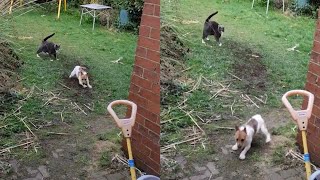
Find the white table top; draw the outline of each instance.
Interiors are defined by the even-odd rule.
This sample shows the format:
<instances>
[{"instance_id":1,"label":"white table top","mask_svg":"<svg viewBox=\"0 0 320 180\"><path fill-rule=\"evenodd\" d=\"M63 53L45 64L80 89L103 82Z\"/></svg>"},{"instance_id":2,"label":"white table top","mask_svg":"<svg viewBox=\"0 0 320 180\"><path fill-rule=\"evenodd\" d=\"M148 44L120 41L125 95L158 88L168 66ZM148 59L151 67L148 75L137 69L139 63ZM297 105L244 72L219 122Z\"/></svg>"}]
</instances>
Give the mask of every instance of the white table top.
<instances>
[{"instance_id":1,"label":"white table top","mask_svg":"<svg viewBox=\"0 0 320 180\"><path fill-rule=\"evenodd\" d=\"M90 9L100 10L107 9L111 9L112 7L99 4L86 4L84 5L79 5L82 7Z\"/></svg>"}]
</instances>

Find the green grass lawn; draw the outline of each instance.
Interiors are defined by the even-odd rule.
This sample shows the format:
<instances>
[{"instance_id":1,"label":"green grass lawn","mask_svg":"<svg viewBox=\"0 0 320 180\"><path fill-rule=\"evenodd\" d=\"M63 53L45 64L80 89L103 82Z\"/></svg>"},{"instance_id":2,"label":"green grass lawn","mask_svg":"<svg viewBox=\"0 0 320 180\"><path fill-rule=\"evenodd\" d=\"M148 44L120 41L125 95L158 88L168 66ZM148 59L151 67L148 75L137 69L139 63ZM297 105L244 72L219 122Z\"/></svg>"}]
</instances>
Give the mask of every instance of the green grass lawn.
<instances>
[{"instance_id":1,"label":"green grass lawn","mask_svg":"<svg viewBox=\"0 0 320 180\"><path fill-rule=\"evenodd\" d=\"M25 126L19 119L25 117L26 122L41 140L46 140L54 137L48 137L47 131L63 132L68 131L73 134L75 132L84 134L77 139L85 139L83 143L90 141L86 146L92 146L92 143L99 138L90 132L85 130L88 124L100 119L107 114L106 107L111 101L119 99L127 99L137 39L135 34L128 32L120 32L114 29L108 29L99 25L96 21L96 26L94 31L92 31L92 19L88 17L84 19L83 24L79 27L80 14L78 10L69 8L68 12L62 12L60 20L56 20L56 15L55 11L45 11L41 9L36 9L21 16L21 11L16 12L12 16L5 19L1 19L5 30L1 32L4 36L11 44L21 60L24 62L23 66L19 69L20 81L23 86L20 90L21 97L26 99L12 107L12 111L21 106L21 113L16 116L10 116L4 120L0 121L0 126L9 125L0 129L0 149L18 144L20 139L17 134L28 130ZM61 45L61 49L58 54L58 60L50 61L49 57L39 58L36 56L36 52L43 38L53 33L57 34L48 40ZM84 89L78 85L77 80L68 78L75 65L85 65L88 69L92 89ZM35 128L61 119L59 112L63 111L64 121L71 126L71 130L67 130L66 126L64 127ZM48 105L43 104L52 96L51 92L63 99L67 99L67 101L62 100ZM69 102L75 102L79 105L87 112L88 116L84 116L81 112L76 112ZM104 124L112 126L113 122L106 122L105 119L96 123L100 123L99 127L104 127ZM110 62L120 58L123 64ZM83 104L90 106L93 110L91 113ZM61 83L71 89L63 87ZM105 128L105 132L110 131ZM62 138L61 142L67 138ZM110 117L108 120L113 121Z\"/></svg>"},{"instance_id":2,"label":"green grass lawn","mask_svg":"<svg viewBox=\"0 0 320 180\"><path fill-rule=\"evenodd\" d=\"M194 125L189 116L176 107L176 103L185 102L181 105L187 113L192 111L191 115L205 131L210 145L219 146L221 141L228 142L232 135L226 131L218 131L219 127L232 127L236 124L244 123L245 120L256 113L264 115L282 107L281 98L286 91L294 89L304 89L310 53L312 49L315 26L315 20L307 17L292 17L286 16L279 10L271 8L267 17L265 11L265 6L257 5L251 10L251 1L230 1L225 3L221 1L208 1L177 0L173 1L161 1L161 8L162 24L172 26L179 32L179 37L190 51L184 58L187 71L180 75L179 82L183 92L180 96L169 96L171 104L162 106L163 113L161 119L163 121L172 120L161 125L162 131L161 144L165 145L188 139L186 136L193 132L186 131ZM225 31L220 48L212 36L209 41L206 46L201 43L203 23L208 16L215 11L220 12L211 19L225 26ZM203 154L203 151L207 151L207 157L213 158L210 149L203 150L186 145L181 145L177 151L194 159L202 159L196 154ZM258 108L248 101L244 102L242 96L247 94L260 107ZM211 121L209 125L201 123L201 119L206 121L218 117L218 121ZM286 50L299 43L298 51L288 51ZM254 96L266 100L266 104L259 102ZM223 89L221 83L231 91L218 92ZM231 76L241 77L241 81ZM197 83L200 78L201 81L197 87ZM217 92L218 96L211 98ZM220 146L214 150L220 151ZM218 135L220 140L216 141Z\"/></svg>"}]
</instances>

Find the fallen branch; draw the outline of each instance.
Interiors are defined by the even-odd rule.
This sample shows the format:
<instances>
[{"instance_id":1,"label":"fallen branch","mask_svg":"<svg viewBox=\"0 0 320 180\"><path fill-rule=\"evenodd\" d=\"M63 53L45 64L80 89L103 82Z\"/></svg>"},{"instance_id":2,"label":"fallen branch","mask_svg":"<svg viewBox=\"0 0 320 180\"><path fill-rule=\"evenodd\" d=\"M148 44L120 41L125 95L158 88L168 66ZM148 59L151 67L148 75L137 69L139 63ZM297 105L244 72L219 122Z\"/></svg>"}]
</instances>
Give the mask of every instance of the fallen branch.
<instances>
[{"instance_id":1,"label":"fallen branch","mask_svg":"<svg viewBox=\"0 0 320 180\"><path fill-rule=\"evenodd\" d=\"M254 95L255 99L256 99L262 103L265 104L267 103L265 102L261 99L255 96Z\"/></svg>"},{"instance_id":2,"label":"fallen branch","mask_svg":"<svg viewBox=\"0 0 320 180\"><path fill-rule=\"evenodd\" d=\"M193 111L193 110L189 112L187 112L181 108L178 109L182 110L185 114L186 112L186 115L190 117L190 118L194 123L203 133L204 135L205 133L205 132L198 124L195 120L191 115L191 114Z\"/></svg>"},{"instance_id":3,"label":"fallen branch","mask_svg":"<svg viewBox=\"0 0 320 180\"><path fill-rule=\"evenodd\" d=\"M200 85L201 84L202 76L203 75L200 75L196 83L190 91L189 91L185 93L190 93L197 89Z\"/></svg>"},{"instance_id":4,"label":"fallen branch","mask_svg":"<svg viewBox=\"0 0 320 180\"><path fill-rule=\"evenodd\" d=\"M94 110L85 104L83 104L85 107L92 111Z\"/></svg>"},{"instance_id":5,"label":"fallen branch","mask_svg":"<svg viewBox=\"0 0 320 180\"><path fill-rule=\"evenodd\" d=\"M87 116L87 113L80 107L79 106L76 102L74 102L75 106Z\"/></svg>"},{"instance_id":6,"label":"fallen branch","mask_svg":"<svg viewBox=\"0 0 320 180\"><path fill-rule=\"evenodd\" d=\"M240 81L242 81L242 79L235 75L228 72L228 74L237 79Z\"/></svg>"},{"instance_id":7,"label":"fallen branch","mask_svg":"<svg viewBox=\"0 0 320 180\"><path fill-rule=\"evenodd\" d=\"M72 89L67 86L59 82L58 82L60 85L70 90Z\"/></svg>"},{"instance_id":8,"label":"fallen branch","mask_svg":"<svg viewBox=\"0 0 320 180\"><path fill-rule=\"evenodd\" d=\"M26 145L28 145L34 142L32 141L28 141L30 142L23 143L21 144L8 147L1 150L0 149L0 154L2 154L6 152L10 152L11 148L12 149Z\"/></svg>"},{"instance_id":9,"label":"fallen branch","mask_svg":"<svg viewBox=\"0 0 320 180\"><path fill-rule=\"evenodd\" d=\"M63 133L53 132L47 132L47 134L61 135L71 135L67 133Z\"/></svg>"},{"instance_id":10,"label":"fallen branch","mask_svg":"<svg viewBox=\"0 0 320 180\"><path fill-rule=\"evenodd\" d=\"M186 140L181 141L168 145L161 148L161 151L164 151L171 148L175 147L177 145L188 142L193 141L197 139L200 139L201 137L202 136L197 136L199 137L196 137Z\"/></svg>"},{"instance_id":11,"label":"fallen branch","mask_svg":"<svg viewBox=\"0 0 320 180\"><path fill-rule=\"evenodd\" d=\"M248 100L254 104L257 108L261 108L249 97L246 93L245 97L246 96Z\"/></svg>"},{"instance_id":12,"label":"fallen branch","mask_svg":"<svg viewBox=\"0 0 320 180\"><path fill-rule=\"evenodd\" d=\"M65 109L65 106L64 108L61 112L60 115L62 123L63 121L64 123L63 113Z\"/></svg>"},{"instance_id":13,"label":"fallen branch","mask_svg":"<svg viewBox=\"0 0 320 180\"><path fill-rule=\"evenodd\" d=\"M236 100L234 98L234 100L231 106L230 106L232 117L234 114L233 105L234 105Z\"/></svg>"},{"instance_id":14,"label":"fallen branch","mask_svg":"<svg viewBox=\"0 0 320 180\"><path fill-rule=\"evenodd\" d=\"M18 118L19 118L20 121L23 122L23 123L25 126L29 131L35 138L37 137L26 123L24 120L25 118L26 120L26 117L22 118L20 118L16 116Z\"/></svg>"},{"instance_id":15,"label":"fallen branch","mask_svg":"<svg viewBox=\"0 0 320 180\"><path fill-rule=\"evenodd\" d=\"M236 128L229 127L215 126L214 127L214 128L219 129L233 130Z\"/></svg>"}]
</instances>

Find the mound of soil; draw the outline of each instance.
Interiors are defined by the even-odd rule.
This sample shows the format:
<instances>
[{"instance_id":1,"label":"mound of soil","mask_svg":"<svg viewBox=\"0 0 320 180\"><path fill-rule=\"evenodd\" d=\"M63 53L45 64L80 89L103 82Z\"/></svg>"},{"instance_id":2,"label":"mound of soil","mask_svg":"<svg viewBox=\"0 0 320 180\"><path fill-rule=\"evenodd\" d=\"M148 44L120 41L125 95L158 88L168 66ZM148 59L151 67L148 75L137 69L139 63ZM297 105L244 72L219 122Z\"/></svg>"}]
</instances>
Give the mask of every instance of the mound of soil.
<instances>
[{"instance_id":1,"label":"mound of soil","mask_svg":"<svg viewBox=\"0 0 320 180\"><path fill-rule=\"evenodd\" d=\"M9 108L11 107L7 105L14 103L16 99L17 100L18 96L14 89L17 85L17 80L18 82L19 77L15 71L19 68L22 64L18 57L8 43L4 42L0 42L0 115L1 115Z\"/></svg>"},{"instance_id":2,"label":"mound of soil","mask_svg":"<svg viewBox=\"0 0 320 180\"><path fill-rule=\"evenodd\" d=\"M179 96L182 92L182 88L175 80L180 76L180 72L185 69L184 64L184 56L190 51L185 46L181 39L177 35L177 31L174 27L165 25L161 27L161 35L160 39L161 43L161 74L160 78L161 94L161 105L167 104L168 100L167 98L169 94L170 95Z\"/></svg>"}]
</instances>

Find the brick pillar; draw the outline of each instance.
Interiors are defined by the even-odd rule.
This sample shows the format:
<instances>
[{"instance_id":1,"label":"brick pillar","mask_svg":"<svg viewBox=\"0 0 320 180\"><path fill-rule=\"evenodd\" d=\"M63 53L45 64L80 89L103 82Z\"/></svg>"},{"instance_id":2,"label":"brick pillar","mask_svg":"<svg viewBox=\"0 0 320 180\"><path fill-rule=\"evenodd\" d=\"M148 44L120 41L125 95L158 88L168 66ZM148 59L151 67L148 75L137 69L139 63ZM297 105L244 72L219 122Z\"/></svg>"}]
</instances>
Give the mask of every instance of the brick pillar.
<instances>
[{"instance_id":1,"label":"brick pillar","mask_svg":"<svg viewBox=\"0 0 320 180\"><path fill-rule=\"evenodd\" d=\"M131 78L130 90L128 99L136 103L138 108L135 126L133 127L132 138L132 150L136 166L149 174L160 176L160 0L145 0L140 24L138 41L136 50L135 61L133 71ZM127 151L125 142L123 140L123 147L125 151ZM126 114L130 114L129 110Z\"/></svg>"},{"instance_id":2,"label":"brick pillar","mask_svg":"<svg viewBox=\"0 0 320 180\"><path fill-rule=\"evenodd\" d=\"M315 165L320 166L320 109L320 19L317 20L314 38L313 48L311 54L307 76L307 81L305 86L305 90L309 91L315 95L315 99L314 106L312 111L312 115L308 122L307 134L308 148L310 155L310 159ZM301 133L299 132L297 136L297 140L299 147L302 152L303 148L302 144ZM302 106L303 109L306 109L307 105L307 101L305 100ZM320 17L320 12L319 10L318 15L319 19Z\"/></svg>"}]
</instances>

